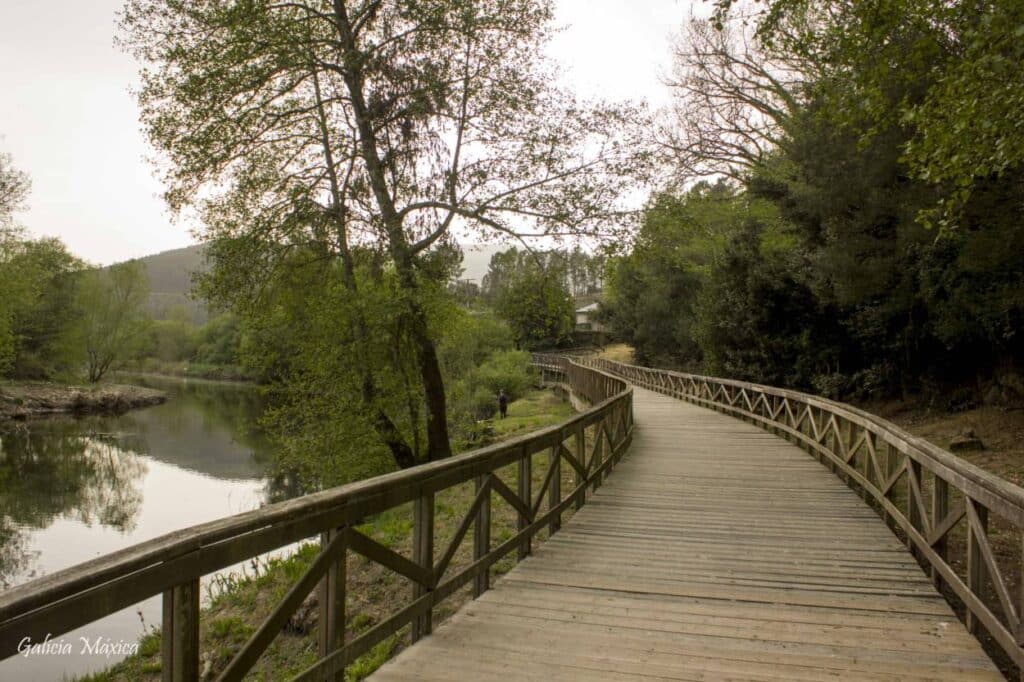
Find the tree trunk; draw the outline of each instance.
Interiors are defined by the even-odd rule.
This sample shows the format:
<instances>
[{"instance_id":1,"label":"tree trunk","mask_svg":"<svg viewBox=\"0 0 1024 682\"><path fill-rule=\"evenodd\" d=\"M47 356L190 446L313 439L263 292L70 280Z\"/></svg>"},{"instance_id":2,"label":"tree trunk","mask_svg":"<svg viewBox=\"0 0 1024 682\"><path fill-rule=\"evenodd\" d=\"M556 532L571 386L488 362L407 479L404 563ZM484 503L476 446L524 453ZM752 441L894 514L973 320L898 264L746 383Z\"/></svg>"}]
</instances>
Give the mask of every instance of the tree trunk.
<instances>
[{"instance_id":1,"label":"tree trunk","mask_svg":"<svg viewBox=\"0 0 1024 682\"><path fill-rule=\"evenodd\" d=\"M412 337L416 348L420 369L426 407L427 447L429 461L435 461L452 455L448 431L445 388L435 345L427 332L425 319L413 323ZM422 318L424 313L417 310L415 316Z\"/></svg>"},{"instance_id":2,"label":"tree trunk","mask_svg":"<svg viewBox=\"0 0 1024 682\"><path fill-rule=\"evenodd\" d=\"M354 121L358 132L358 142L366 168L369 184L388 236L388 246L398 274L401 288L411 295L408 304L411 337L416 350L425 399L428 460L433 461L450 456L451 452L447 423L446 399L443 379L434 342L429 333L426 316L416 299L419 287L416 281L413 260L402 222L386 179L385 167L378 149L378 141L365 98L362 65L364 56L358 49L345 0L333 0L340 47L345 58L346 69L343 77L350 95Z\"/></svg>"}]
</instances>

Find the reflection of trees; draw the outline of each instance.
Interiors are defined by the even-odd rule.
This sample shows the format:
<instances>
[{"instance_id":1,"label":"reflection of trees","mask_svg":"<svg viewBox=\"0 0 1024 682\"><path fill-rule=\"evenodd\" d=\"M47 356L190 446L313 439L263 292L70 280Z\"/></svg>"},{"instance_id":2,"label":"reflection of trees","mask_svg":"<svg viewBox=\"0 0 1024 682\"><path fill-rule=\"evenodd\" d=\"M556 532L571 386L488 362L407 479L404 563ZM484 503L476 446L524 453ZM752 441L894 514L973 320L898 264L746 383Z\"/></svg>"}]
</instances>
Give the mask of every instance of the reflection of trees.
<instances>
[{"instance_id":1,"label":"reflection of trees","mask_svg":"<svg viewBox=\"0 0 1024 682\"><path fill-rule=\"evenodd\" d=\"M46 528L58 515L76 519L86 524L98 523L124 531L132 531L142 502L142 493L139 483L147 467L133 452L122 449L112 437L104 435L81 436L81 424L67 420L49 420L40 428L17 427L0 433L0 585L25 568L25 540L21 533L25 528Z\"/></svg>"},{"instance_id":2,"label":"reflection of trees","mask_svg":"<svg viewBox=\"0 0 1024 682\"><path fill-rule=\"evenodd\" d=\"M265 408L265 400L260 391L250 385L205 381L187 381L147 377L143 377L134 381L170 393L168 402L160 406L125 415L119 428L122 432L137 434L139 442L132 441L135 451L175 465L219 478L246 479L264 476L267 468L273 461L272 446L258 423Z\"/></svg>"},{"instance_id":3,"label":"reflection of trees","mask_svg":"<svg viewBox=\"0 0 1024 682\"><path fill-rule=\"evenodd\" d=\"M76 420L57 418L0 426L0 589L14 578L23 579L33 560L27 553L27 530L47 527L55 518L64 517L127 531L133 530L142 502L141 480L147 469L141 455L217 478L233 480L265 478L265 501L274 502L304 494L294 477L276 470L273 447L258 423L266 405L263 395L251 386L199 381L132 380L168 392L168 403L115 417L93 415Z\"/></svg>"},{"instance_id":4,"label":"reflection of trees","mask_svg":"<svg viewBox=\"0 0 1024 682\"><path fill-rule=\"evenodd\" d=\"M23 573L29 565L32 558L28 549L25 535L20 527L4 516L0 516L0 588L6 588L10 586L11 578L16 575Z\"/></svg>"}]
</instances>

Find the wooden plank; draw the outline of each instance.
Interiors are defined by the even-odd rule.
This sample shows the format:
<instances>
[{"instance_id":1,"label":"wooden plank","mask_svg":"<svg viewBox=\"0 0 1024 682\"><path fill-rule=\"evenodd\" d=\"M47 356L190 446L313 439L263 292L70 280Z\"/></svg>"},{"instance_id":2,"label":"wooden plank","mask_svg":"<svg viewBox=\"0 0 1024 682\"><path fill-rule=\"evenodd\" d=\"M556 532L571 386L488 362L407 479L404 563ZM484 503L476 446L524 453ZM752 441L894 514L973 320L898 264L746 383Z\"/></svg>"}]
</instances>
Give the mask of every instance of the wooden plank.
<instances>
[{"instance_id":1,"label":"wooden plank","mask_svg":"<svg viewBox=\"0 0 1024 682\"><path fill-rule=\"evenodd\" d=\"M485 557L490 550L491 512L490 479L491 475L478 477L475 482L477 494L484 489L488 490L488 494L484 496L479 508L474 526L474 539L473 560L478 561ZM478 598L490 588L489 572L483 570L474 580L474 598Z\"/></svg>"},{"instance_id":2,"label":"wooden plank","mask_svg":"<svg viewBox=\"0 0 1024 682\"><path fill-rule=\"evenodd\" d=\"M845 484L797 447L731 417L639 389L634 392L636 429L630 454L585 505L552 537L452 620L378 670L374 680L535 678L548 680L711 679L817 680L827 678L878 680L999 680L1001 675L907 551L877 515ZM833 422L815 406L803 425L842 452L843 421ZM915 548L942 528L949 515L933 516L915 529ZM899 476L882 483L890 488L907 472L899 466ZM732 395L739 405L745 401L738 391ZM836 469L848 465L837 455Z\"/></svg>"},{"instance_id":3,"label":"wooden plank","mask_svg":"<svg viewBox=\"0 0 1024 682\"><path fill-rule=\"evenodd\" d=\"M346 549L343 545L337 553L337 558L328 568L318 588L318 655L324 658L345 644L346 605L347 556ZM321 541L322 548L326 551L336 539L338 535L352 532L348 529L336 529L322 534ZM331 682L344 682L344 670L339 670L330 678ZM339 541L344 545L350 538L344 537Z\"/></svg>"},{"instance_id":4,"label":"wooden plank","mask_svg":"<svg viewBox=\"0 0 1024 682\"><path fill-rule=\"evenodd\" d=\"M309 594L344 553L346 532L334 534L296 584L291 587L284 598L243 646L217 678L218 682L235 682L242 679L273 640L280 634L283 627Z\"/></svg>"},{"instance_id":5,"label":"wooden plank","mask_svg":"<svg viewBox=\"0 0 1024 682\"><path fill-rule=\"evenodd\" d=\"M197 682L199 678L199 579L193 579L164 593L163 599L162 658L161 674L164 682Z\"/></svg>"},{"instance_id":6,"label":"wooden plank","mask_svg":"<svg viewBox=\"0 0 1024 682\"><path fill-rule=\"evenodd\" d=\"M424 494L414 502L413 511L413 561L427 572L432 572L434 564L434 521L435 511L433 494ZM413 643L432 632L432 611L428 609L412 622L411 639ZM425 596L432 590L432 580L426 584L414 581L412 592L413 601Z\"/></svg>"}]
</instances>

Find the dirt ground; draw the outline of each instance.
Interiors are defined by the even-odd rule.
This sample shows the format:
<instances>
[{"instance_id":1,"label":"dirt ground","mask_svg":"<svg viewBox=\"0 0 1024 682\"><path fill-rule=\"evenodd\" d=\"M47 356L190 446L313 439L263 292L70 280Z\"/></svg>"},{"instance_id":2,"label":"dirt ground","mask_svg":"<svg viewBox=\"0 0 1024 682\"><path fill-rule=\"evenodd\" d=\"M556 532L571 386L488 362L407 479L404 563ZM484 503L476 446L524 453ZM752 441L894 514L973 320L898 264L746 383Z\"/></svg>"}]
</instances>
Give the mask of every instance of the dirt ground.
<instances>
[{"instance_id":1,"label":"dirt ground","mask_svg":"<svg viewBox=\"0 0 1024 682\"><path fill-rule=\"evenodd\" d=\"M74 386L40 382L16 384L0 384L0 421L8 419L22 419L53 414L72 413L78 414L109 413L118 414L134 408L163 403L167 397L162 391L129 385L103 384L92 386Z\"/></svg>"},{"instance_id":2,"label":"dirt ground","mask_svg":"<svg viewBox=\"0 0 1024 682\"><path fill-rule=\"evenodd\" d=\"M884 404L866 405L865 408L893 422L914 435L925 439L945 449L949 449L951 441L960 434L971 431L983 442L985 449L980 451L954 453L978 466L1018 485L1024 485L1024 409L987 406L956 413L948 413L896 402Z\"/></svg>"}]
</instances>

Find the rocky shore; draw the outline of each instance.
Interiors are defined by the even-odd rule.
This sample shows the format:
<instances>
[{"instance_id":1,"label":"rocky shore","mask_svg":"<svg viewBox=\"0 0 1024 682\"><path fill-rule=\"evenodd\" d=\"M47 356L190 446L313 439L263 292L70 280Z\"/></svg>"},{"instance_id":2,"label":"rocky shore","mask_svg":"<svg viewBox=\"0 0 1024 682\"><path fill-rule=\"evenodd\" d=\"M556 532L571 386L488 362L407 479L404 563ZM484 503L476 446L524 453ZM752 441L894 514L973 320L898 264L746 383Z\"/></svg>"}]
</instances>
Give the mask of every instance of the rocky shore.
<instances>
[{"instance_id":1,"label":"rocky shore","mask_svg":"<svg viewBox=\"0 0 1024 682\"><path fill-rule=\"evenodd\" d=\"M106 384L98 386L72 386L42 383L0 385L0 420L21 420L33 417L57 414L121 414L131 409L164 403L168 397L163 391L128 385Z\"/></svg>"}]
</instances>

